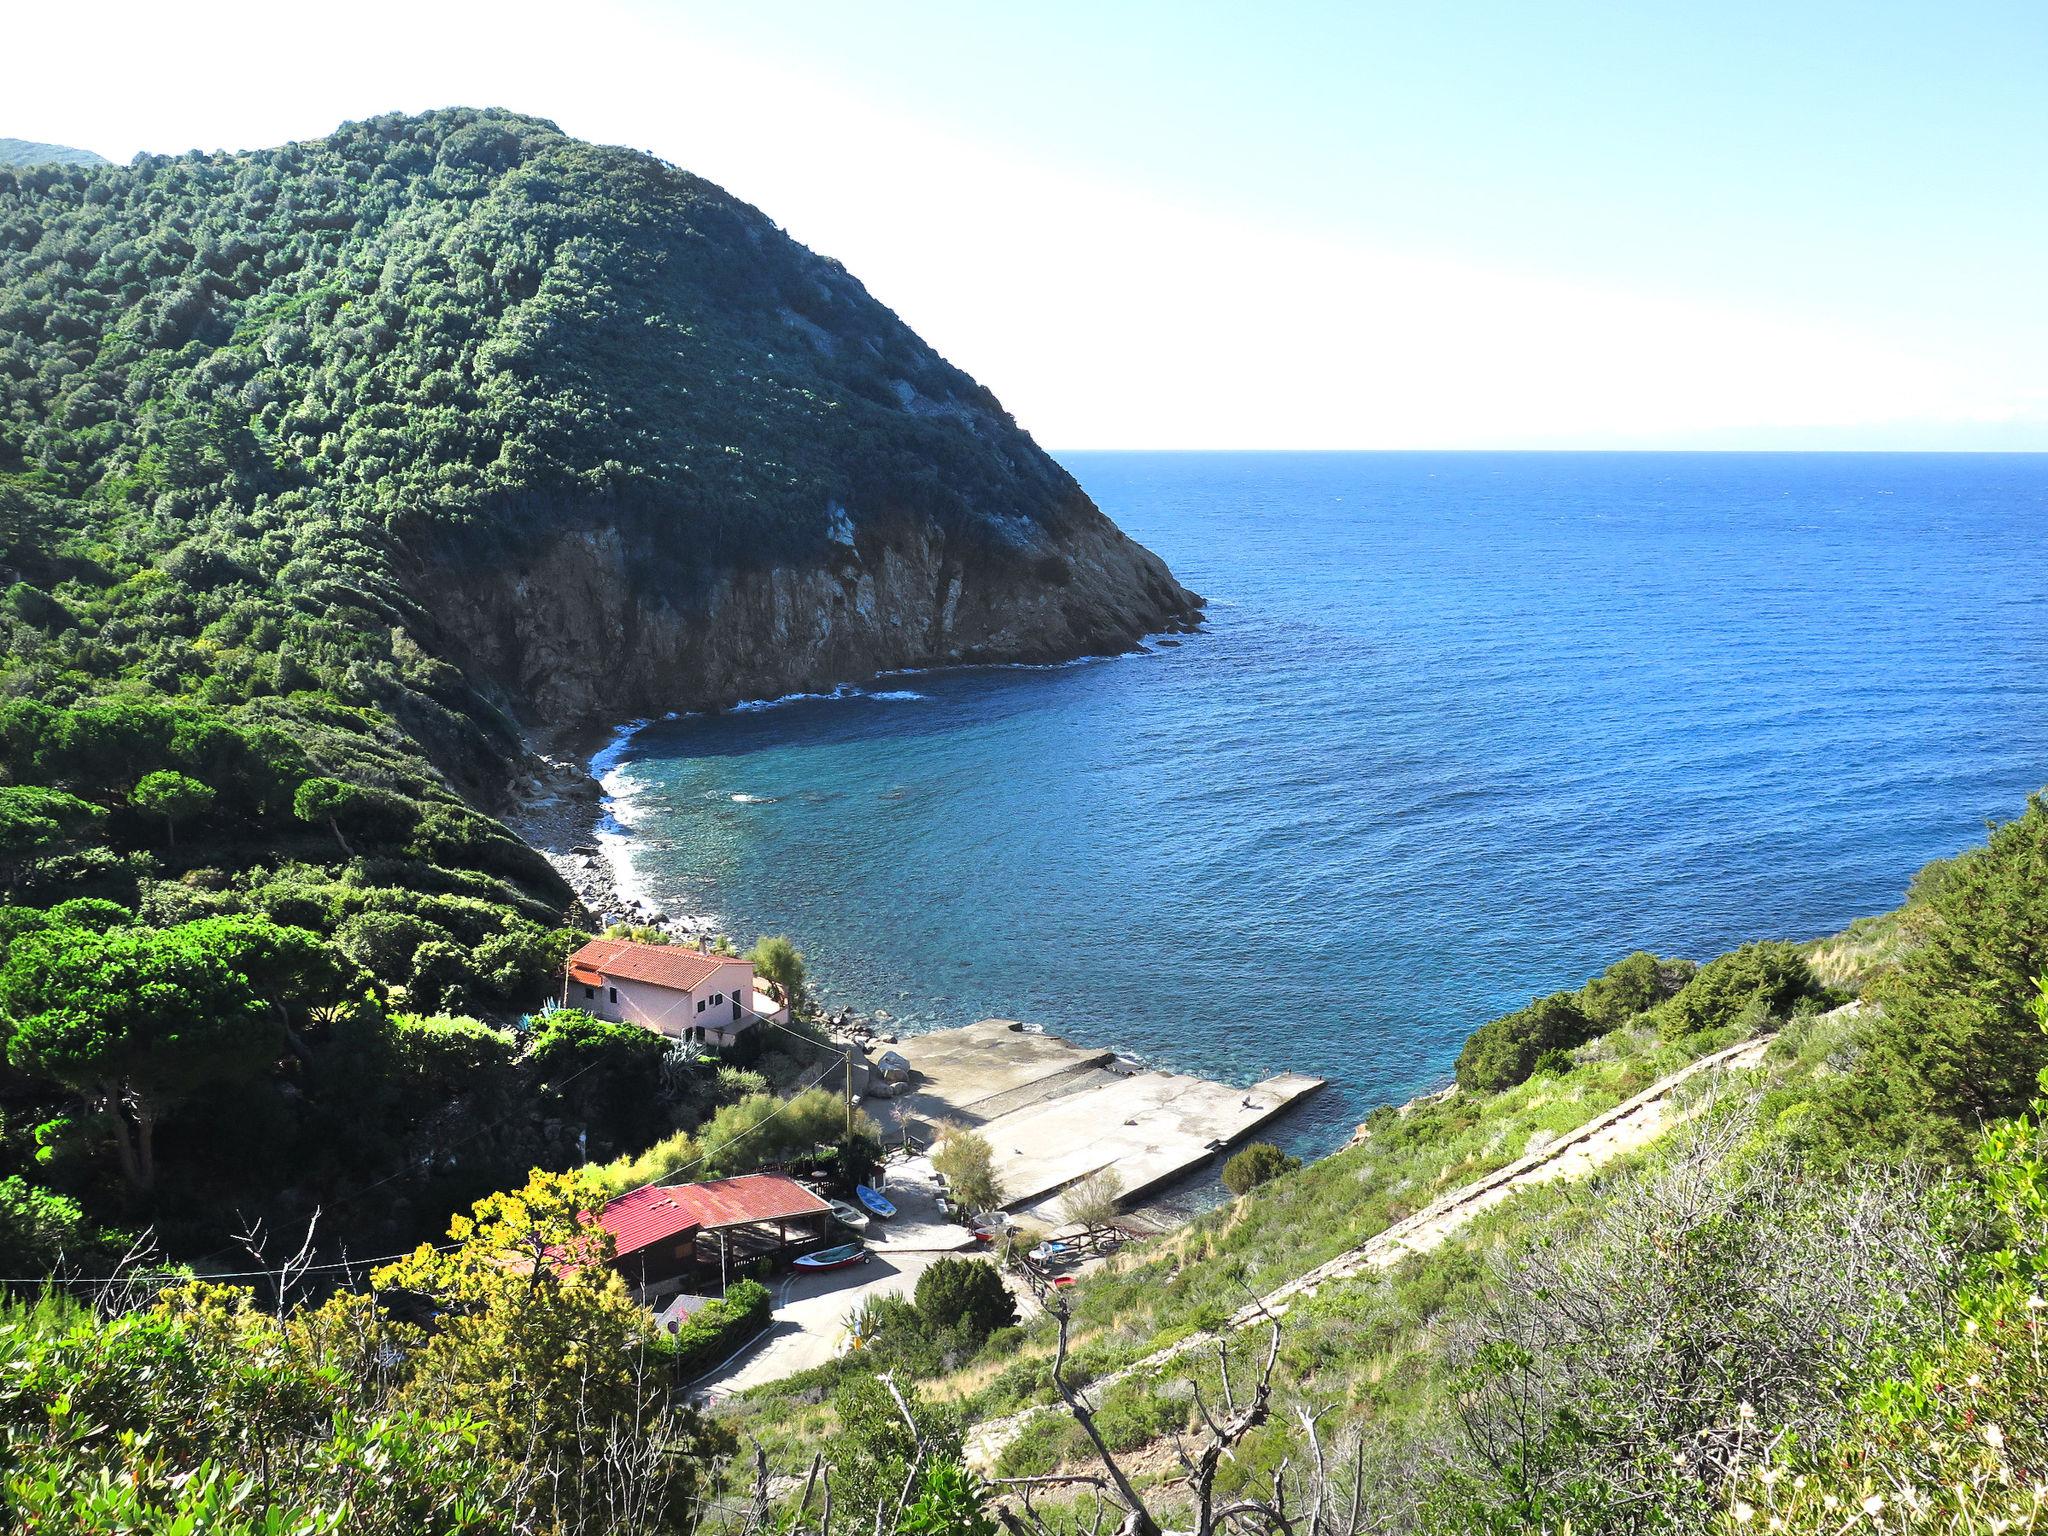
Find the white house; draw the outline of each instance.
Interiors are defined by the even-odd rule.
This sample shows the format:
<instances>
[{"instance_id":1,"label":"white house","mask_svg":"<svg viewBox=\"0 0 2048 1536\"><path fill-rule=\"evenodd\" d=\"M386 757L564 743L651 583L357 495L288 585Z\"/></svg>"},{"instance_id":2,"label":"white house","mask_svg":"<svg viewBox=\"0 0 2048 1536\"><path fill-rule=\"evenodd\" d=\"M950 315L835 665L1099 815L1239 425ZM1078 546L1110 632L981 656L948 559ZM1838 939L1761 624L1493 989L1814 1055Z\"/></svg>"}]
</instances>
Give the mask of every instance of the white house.
<instances>
[{"instance_id":1,"label":"white house","mask_svg":"<svg viewBox=\"0 0 2048 1536\"><path fill-rule=\"evenodd\" d=\"M690 1040L715 1049L729 1048L760 1020L787 1023L788 1011L757 977L749 960L709 952L705 946L663 945L600 939L586 944L568 959L563 1002L609 1020L638 1024L674 1039Z\"/></svg>"}]
</instances>

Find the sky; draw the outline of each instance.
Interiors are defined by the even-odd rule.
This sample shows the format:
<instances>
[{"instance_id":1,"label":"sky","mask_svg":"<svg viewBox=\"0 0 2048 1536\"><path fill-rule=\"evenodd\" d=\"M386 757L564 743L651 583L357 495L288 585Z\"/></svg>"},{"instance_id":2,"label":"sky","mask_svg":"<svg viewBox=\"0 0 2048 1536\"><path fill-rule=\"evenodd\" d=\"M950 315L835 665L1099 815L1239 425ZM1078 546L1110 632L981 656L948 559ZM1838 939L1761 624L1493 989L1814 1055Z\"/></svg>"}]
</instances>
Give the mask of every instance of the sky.
<instances>
[{"instance_id":1,"label":"sky","mask_svg":"<svg viewBox=\"0 0 2048 1536\"><path fill-rule=\"evenodd\" d=\"M812 3L675 0L80 3L10 17L0 134L77 145L108 155L273 145L386 111L491 104L547 117L575 136L648 150L723 185L850 270L942 353L990 386L1039 441L1056 448L1687 448L2048 449L2048 5L1977 0L1665 4L1490 0L1333 4Z\"/></svg>"}]
</instances>

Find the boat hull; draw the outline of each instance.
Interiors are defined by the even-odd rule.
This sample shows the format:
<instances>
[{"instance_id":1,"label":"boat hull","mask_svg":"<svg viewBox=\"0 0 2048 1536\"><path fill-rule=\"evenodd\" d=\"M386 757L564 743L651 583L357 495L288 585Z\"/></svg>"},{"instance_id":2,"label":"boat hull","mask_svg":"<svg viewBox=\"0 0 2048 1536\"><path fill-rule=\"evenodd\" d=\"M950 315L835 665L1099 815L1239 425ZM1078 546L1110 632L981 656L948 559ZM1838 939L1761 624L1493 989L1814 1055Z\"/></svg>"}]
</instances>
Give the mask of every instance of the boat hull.
<instances>
[{"instance_id":1,"label":"boat hull","mask_svg":"<svg viewBox=\"0 0 2048 1536\"><path fill-rule=\"evenodd\" d=\"M867 1261L868 1255L867 1249L860 1247L827 1250L819 1253L802 1256L793 1261L793 1268L807 1272L824 1272L858 1265Z\"/></svg>"}]
</instances>

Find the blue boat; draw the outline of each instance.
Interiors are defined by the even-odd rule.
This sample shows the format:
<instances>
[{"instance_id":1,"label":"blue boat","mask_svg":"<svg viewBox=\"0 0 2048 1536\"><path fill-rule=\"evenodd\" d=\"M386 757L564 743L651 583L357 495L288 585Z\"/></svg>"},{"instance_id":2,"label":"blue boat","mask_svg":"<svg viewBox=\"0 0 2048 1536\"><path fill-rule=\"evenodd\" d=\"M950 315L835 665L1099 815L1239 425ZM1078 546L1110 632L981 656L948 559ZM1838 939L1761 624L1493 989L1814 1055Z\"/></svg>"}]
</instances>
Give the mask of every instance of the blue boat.
<instances>
[{"instance_id":1,"label":"blue boat","mask_svg":"<svg viewBox=\"0 0 2048 1536\"><path fill-rule=\"evenodd\" d=\"M877 1217L884 1218L892 1217L896 1212L895 1206L873 1188L863 1184L855 1186L854 1192L861 1205Z\"/></svg>"}]
</instances>

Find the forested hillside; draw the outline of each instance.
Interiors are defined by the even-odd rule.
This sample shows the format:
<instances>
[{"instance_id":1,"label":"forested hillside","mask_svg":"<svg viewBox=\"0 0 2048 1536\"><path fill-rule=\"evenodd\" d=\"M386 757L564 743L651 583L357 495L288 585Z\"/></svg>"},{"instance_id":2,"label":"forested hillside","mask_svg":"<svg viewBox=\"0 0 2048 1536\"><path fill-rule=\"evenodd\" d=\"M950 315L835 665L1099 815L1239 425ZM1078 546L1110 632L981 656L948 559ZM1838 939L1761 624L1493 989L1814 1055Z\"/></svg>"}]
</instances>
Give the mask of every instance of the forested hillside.
<instances>
[{"instance_id":1,"label":"forested hillside","mask_svg":"<svg viewBox=\"0 0 2048 1536\"><path fill-rule=\"evenodd\" d=\"M456 110L349 125L329 138L256 153L140 157L131 167L38 162L0 170L0 1004L0 1272L14 1274L151 1229L177 1253L216 1251L233 1220L323 1218L325 1241L382 1247L440 1227L448 1211L541 1165L629 1154L709 1106L654 1087L646 1037L580 1022L521 1032L521 1018L549 997L584 916L550 866L494 818L528 774L525 739L891 665L1114 648L1196 611L1157 560L1122 537L980 386L933 353L850 277L717 188L643 154L576 143L545 123L503 112Z\"/></svg>"},{"instance_id":2,"label":"forested hillside","mask_svg":"<svg viewBox=\"0 0 2048 1536\"><path fill-rule=\"evenodd\" d=\"M54 164L93 166L109 164L103 157L91 151L54 144L0 137L0 167Z\"/></svg>"}]
</instances>

